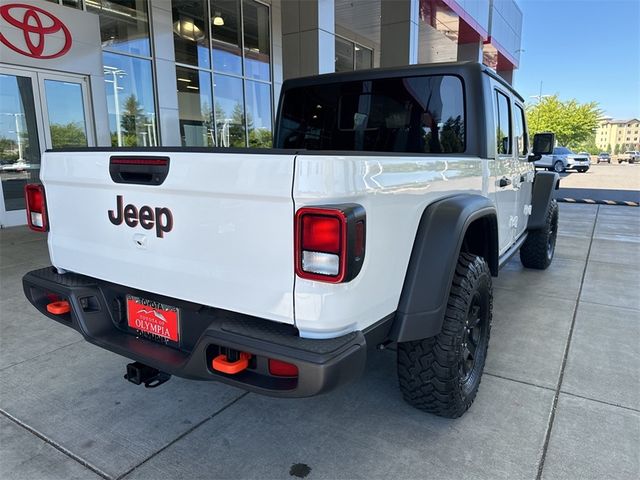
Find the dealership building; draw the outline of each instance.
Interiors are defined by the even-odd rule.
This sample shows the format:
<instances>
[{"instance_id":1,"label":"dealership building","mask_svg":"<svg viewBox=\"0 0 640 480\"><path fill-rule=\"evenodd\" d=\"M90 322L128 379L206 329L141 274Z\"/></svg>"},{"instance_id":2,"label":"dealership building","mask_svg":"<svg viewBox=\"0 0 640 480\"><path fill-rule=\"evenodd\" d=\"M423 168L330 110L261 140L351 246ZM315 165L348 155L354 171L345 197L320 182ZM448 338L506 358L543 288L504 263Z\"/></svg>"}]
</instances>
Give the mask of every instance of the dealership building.
<instances>
[{"instance_id":1,"label":"dealership building","mask_svg":"<svg viewBox=\"0 0 640 480\"><path fill-rule=\"evenodd\" d=\"M279 93L284 79L339 71L463 60L485 63L511 83L520 56L522 13L513 0L62 0L2 0L0 10L0 227L26 224L22 190L25 183L38 180L41 154L49 148L100 146L129 147L160 146L270 147Z\"/></svg>"}]
</instances>

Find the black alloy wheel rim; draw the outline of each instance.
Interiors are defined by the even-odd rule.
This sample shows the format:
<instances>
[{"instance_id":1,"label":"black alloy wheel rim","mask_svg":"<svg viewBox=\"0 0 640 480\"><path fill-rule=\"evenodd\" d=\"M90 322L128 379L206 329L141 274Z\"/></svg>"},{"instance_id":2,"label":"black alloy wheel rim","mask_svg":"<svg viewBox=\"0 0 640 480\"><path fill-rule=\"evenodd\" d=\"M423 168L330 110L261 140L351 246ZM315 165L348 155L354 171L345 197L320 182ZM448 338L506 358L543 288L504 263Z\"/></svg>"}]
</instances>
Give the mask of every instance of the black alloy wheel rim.
<instances>
[{"instance_id":1,"label":"black alloy wheel rim","mask_svg":"<svg viewBox=\"0 0 640 480\"><path fill-rule=\"evenodd\" d=\"M464 327L460 357L459 366L460 375L462 383L467 383L474 374L479 363L479 358L482 354L486 325L486 309L483 305L480 294L477 290L473 295L468 311Z\"/></svg>"},{"instance_id":2,"label":"black alloy wheel rim","mask_svg":"<svg viewBox=\"0 0 640 480\"><path fill-rule=\"evenodd\" d=\"M557 228L557 222L552 222L550 228L550 232L547 244L547 257L550 261L553 257L555 248Z\"/></svg>"}]
</instances>

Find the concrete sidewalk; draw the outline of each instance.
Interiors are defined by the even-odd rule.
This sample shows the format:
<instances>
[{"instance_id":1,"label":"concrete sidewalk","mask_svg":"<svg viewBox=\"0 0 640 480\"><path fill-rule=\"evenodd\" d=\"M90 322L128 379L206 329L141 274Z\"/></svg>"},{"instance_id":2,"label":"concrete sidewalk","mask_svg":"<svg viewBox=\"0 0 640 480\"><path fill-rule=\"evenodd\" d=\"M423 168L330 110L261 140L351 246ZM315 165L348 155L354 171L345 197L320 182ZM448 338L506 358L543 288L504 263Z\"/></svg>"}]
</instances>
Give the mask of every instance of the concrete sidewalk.
<instances>
[{"instance_id":1,"label":"concrete sidewalk","mask_svg":"<svg viewBox=\"0 0 640 480\"><path fill-rule=\"evenodd\" d=\"M553 265L546 272L523 270L516 256L502 271L495 283L494 321L487 366L476 402L463 418L451 421L422 413L404 404L397 387L394 351L373 354L362 380L324 396L299 400L271 399L216 383L193 382L175 378L155 391L133 386L122 378L127 360L86 343L79 334L41 316L24 299L20 280L23 272L49 264L44 237L21 228L0 230L0 477L4 479L45 479L286 478L293 474L311 479L336 478L637 479L640 475L640 208L562 204L558 247Z\"/></svg>"}]
</instances>

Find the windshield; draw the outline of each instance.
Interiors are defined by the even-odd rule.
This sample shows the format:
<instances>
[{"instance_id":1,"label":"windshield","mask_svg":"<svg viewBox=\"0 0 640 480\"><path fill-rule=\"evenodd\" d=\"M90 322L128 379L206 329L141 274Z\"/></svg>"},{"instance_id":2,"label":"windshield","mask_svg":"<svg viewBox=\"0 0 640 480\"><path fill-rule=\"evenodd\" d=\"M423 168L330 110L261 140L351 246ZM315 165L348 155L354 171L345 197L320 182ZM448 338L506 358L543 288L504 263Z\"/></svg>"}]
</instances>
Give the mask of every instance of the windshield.
<instances>
[{"instance_id":1,"label":"windshield","mask_svg":"<svg viewBox=\"0 0 640 480\"><path fill-rule=\"evenodd\" d=\"M555 148L554 149L553 154L557 155L561 155L572 154L573 152L569 149L565 147L557 147Z\"/></svg>"},{"instance_id":2,"label":"windshield","mask_svg":"<svg viewBox=\"0 0 640 480\"><path fill-rule=\"evenodd\" d=\"M465 151L465 135L464 98L462 81L458 77L447 75L367 80L318 85L289 90L285 93L275 147L298 149L433 153L460 153Z\"/></svg>"}]
</instances>

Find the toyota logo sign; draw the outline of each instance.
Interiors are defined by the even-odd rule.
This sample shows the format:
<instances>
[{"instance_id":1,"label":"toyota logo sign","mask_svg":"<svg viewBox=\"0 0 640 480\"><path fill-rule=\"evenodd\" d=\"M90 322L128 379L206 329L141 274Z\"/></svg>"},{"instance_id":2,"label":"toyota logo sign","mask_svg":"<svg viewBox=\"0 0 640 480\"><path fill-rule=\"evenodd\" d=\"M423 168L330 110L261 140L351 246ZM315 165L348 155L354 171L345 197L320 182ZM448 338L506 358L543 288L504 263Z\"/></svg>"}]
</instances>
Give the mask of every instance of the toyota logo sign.
<instances>
[{"instance_id":1,"label":"toyota logo sign","mask_svg":"<svg viewBox=\"0 0 640 480\"><path fill-rule=\"evenodd\" d=\"M9 24L22 31L24 40L19 46L13 43L4 35L0 34L0 42L12 50L26 56L37 59L50 59L57 58L68 52L72 45L72 39L69 30L57 17L41 8L25 4L12 3L0 6L0 17ZM62 31L64 38L64 44L60 45L56 42L51 41L50 36Z\"/></svg>"}]
</instances>

